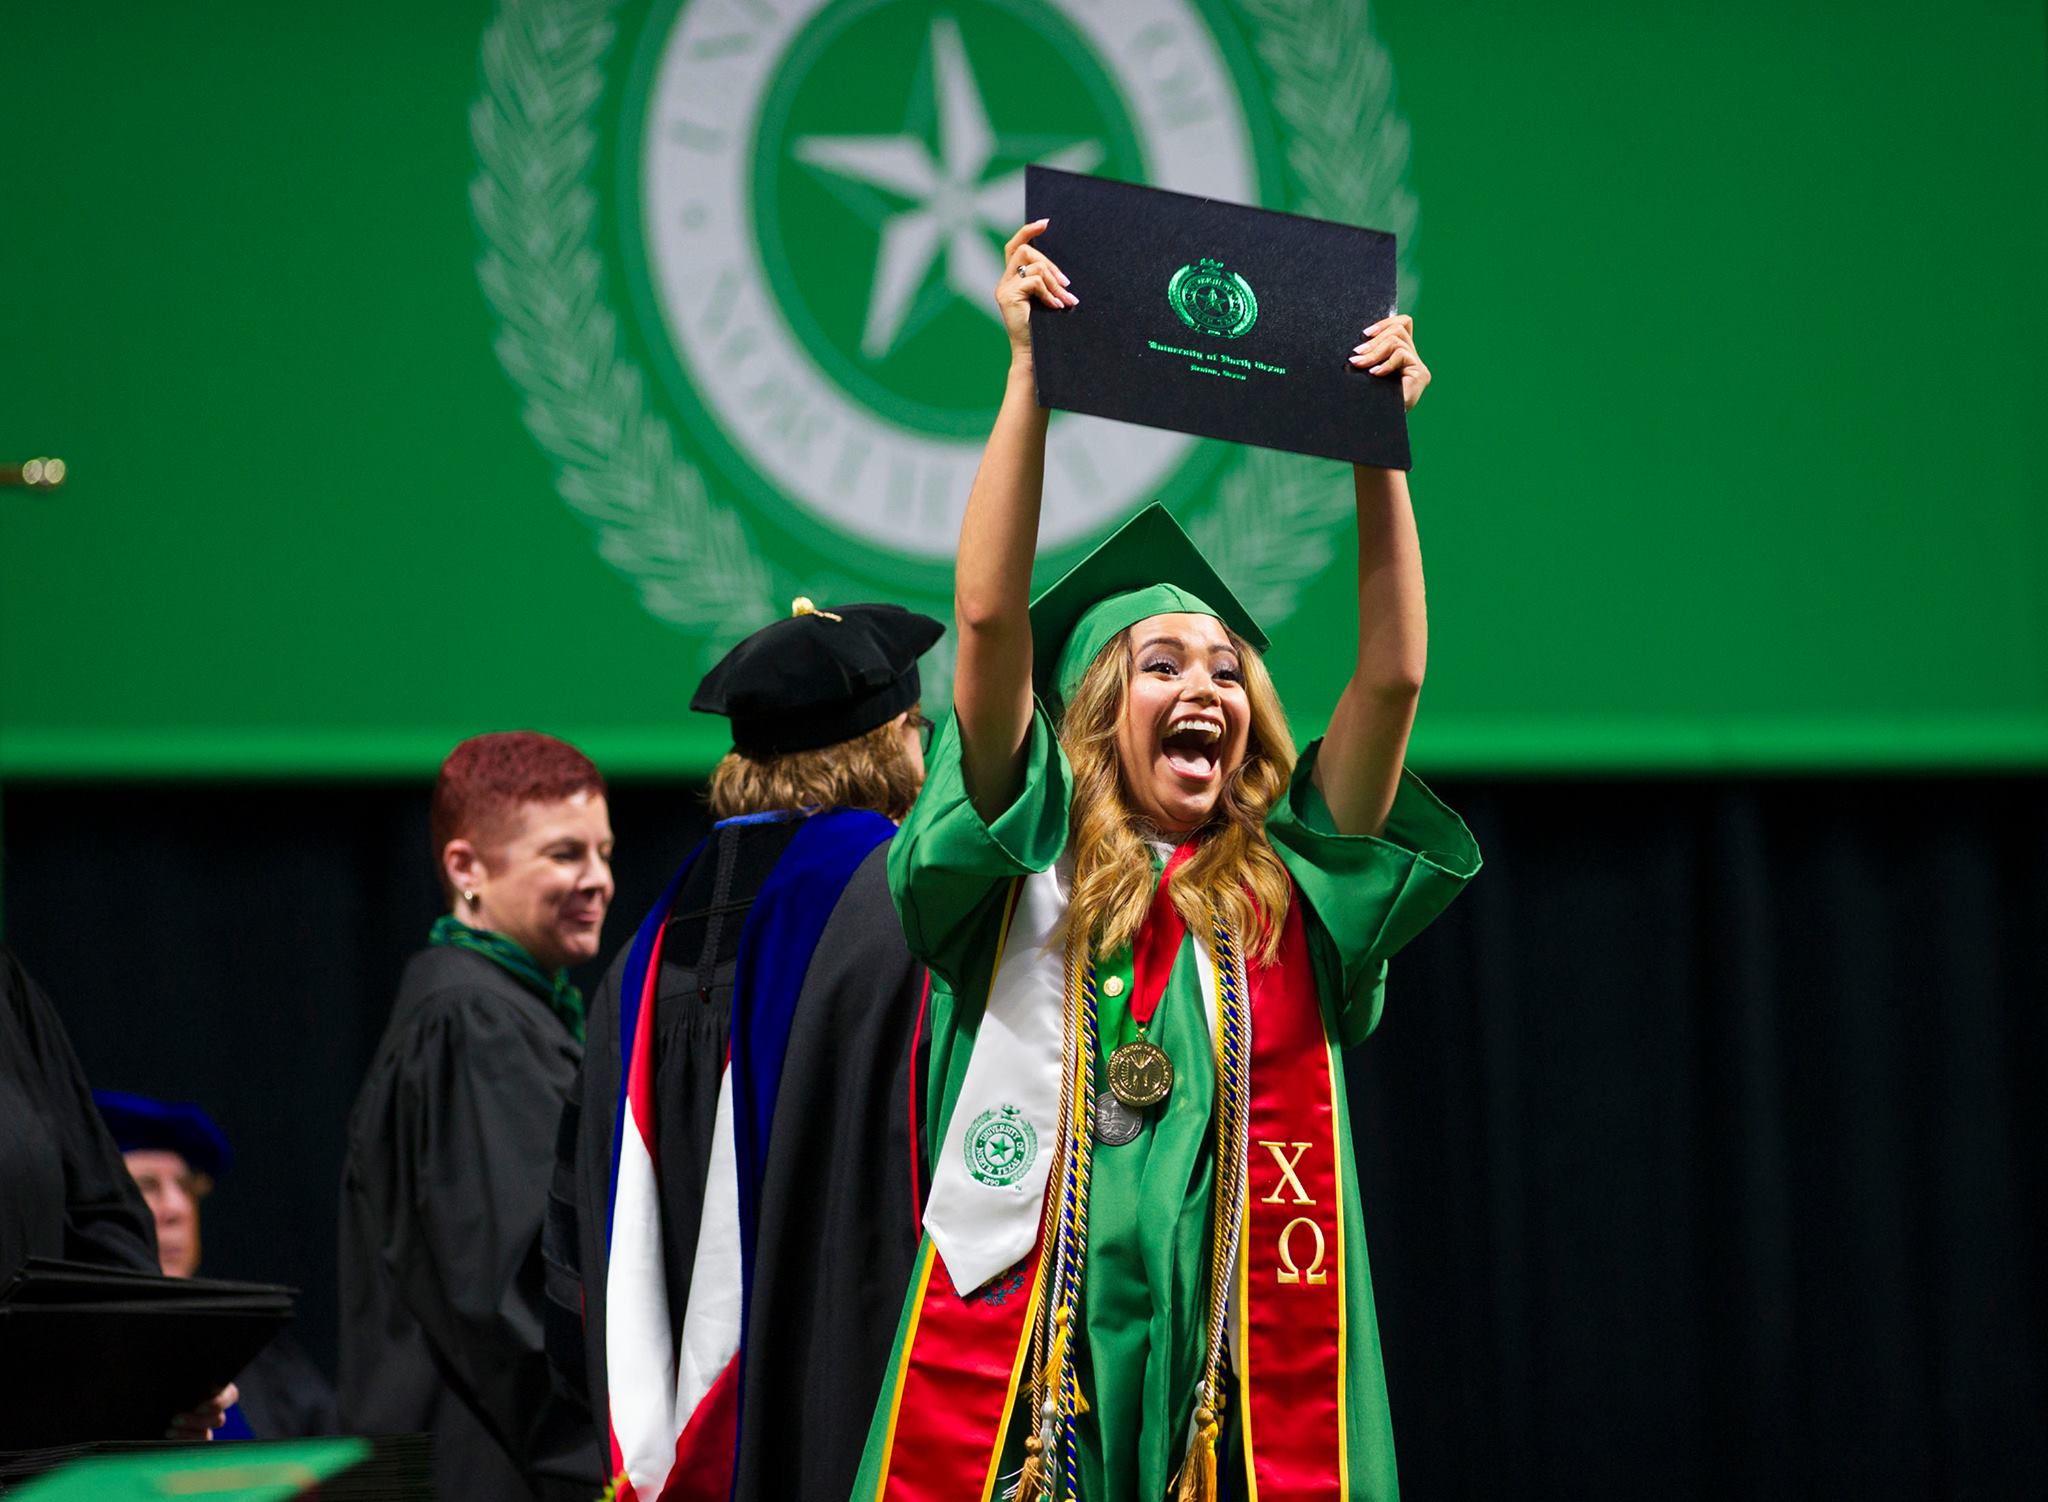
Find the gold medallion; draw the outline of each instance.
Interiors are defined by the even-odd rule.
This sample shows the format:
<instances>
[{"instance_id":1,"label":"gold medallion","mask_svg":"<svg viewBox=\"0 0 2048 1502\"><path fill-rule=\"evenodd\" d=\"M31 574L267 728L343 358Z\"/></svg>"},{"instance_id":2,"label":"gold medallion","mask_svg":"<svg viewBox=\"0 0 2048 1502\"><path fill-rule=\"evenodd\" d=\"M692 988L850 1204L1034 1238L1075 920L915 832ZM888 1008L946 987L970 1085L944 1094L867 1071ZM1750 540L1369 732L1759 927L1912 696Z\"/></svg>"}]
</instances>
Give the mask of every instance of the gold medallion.
<instances>
[{"instance_id":1,"label":"gold medallion","mask_svg":"<svg viewBox=\"0 0 2048 1502\"><path fill-rule=\"evenodd\" d=\"M1173 1065L1164 1050L1140 1037L1115 1049L1110 1055L1106 1070L1109 1087L1118 1100L1133 1108L1144 1109L1156 1104L1167 1096L1173 1084Z\"/></svg>"}]
</instances>

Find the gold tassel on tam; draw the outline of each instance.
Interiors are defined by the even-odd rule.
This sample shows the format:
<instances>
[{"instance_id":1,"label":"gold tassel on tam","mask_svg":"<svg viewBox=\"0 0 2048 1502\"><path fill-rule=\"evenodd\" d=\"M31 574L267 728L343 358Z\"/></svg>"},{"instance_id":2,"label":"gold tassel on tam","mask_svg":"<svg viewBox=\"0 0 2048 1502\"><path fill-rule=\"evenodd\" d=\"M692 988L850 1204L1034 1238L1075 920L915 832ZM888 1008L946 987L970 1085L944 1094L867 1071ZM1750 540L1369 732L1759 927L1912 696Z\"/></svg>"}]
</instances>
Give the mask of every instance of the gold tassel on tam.
<instances>
[{"instance_id":1,"label":"gold tassel on tam","mask_svg":"<svg viewBox=\"0 0 2048 1502\"><path fill-rule=\"evenodd\" d=\"M1196 1433L1183 1464L1173 1495L1174 1502L1217 1502L1218 1486L1216 1444L1220 1427L1212 1410L1204 1405L1195 1411Z\"/></svg>"}]
</instances>

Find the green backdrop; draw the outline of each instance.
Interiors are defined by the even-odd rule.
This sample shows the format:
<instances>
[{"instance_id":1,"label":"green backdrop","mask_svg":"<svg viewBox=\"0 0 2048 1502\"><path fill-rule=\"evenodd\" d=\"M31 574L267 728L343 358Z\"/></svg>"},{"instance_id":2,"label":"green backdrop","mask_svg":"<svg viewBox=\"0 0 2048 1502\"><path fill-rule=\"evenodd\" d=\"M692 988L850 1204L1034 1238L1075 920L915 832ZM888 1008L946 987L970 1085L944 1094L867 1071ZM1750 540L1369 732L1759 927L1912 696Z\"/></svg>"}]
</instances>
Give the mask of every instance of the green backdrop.
<instances>
[{"instance_id":1,"label":"green backdrop","mask_svg":"<svg viewBox=\"0 0 2048 1502\"><path fill-rule=\"evenodd\" d=\"M785 503L665 335L643 182L647 129L709 154L724 130L751 171L733 192L833 393L850 400L915 356L920 400L969 431L1001 384L1001 335L950 286L943 252L919 274L889 352L863 365L859 322L836 324L818 253L873 307L879 230L906 202L801 141L896 138L944 159L948 80L969 76L997 133L985 174L1092 139L1104 172L1164 171L1145 130L1200 132L1201 89L1228 86L1243 158L1201 147L1277 208L1367 201L1412 220L1403 260L1434 385L1413 426L1434 638L1416 763L1454 771L2048 765L2048 298L2048 50L2039 0L1841 7L1800 0L1667 8L1568 0L1552 5L1165 3L1207 30L1211 74L1178 79L1170 29L1085 48L1049 7L971 0L834 5L766 65L757 109L812 134L776 139L728 101L693 124L660 112L761 59L767 6L364 4L12 4L0 32L0 462L61 454L72 480L54 494L0 491L0 773L425 773L461 734L533 724L575 739L614 772L698 772L723 748L722 726L685 710L706 655L758 610L856 587L942 608L943 556L904 557ZM1332 468L1261 469L1198 445L1155 488L1213 529L1278 474L1320 570L1276 559L1275 673L1305 734L1326 714L1350 657L1348 539L1314 498L1344 485ZM963 472L952 457L905 481L937 516ZM683 171L657 206L693 234L697 186ZM1190 116L1144 127L1131 80ZM819 404L767 388L799 440ZM546 373L527 365L537 328L564 346ZM607 407L560 393L602 377ZM711 305L740 294L705 273Z\"/></svg>"}]
</instances>

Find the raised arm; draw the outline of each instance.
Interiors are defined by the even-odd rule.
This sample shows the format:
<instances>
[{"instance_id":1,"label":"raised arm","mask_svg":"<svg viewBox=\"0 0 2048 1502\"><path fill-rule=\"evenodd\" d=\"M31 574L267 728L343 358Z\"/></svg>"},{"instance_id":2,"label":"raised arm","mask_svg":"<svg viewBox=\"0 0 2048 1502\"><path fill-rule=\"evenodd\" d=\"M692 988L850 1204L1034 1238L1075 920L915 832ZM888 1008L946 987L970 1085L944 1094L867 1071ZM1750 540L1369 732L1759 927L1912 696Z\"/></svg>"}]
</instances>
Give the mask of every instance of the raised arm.
<instances>
[{"instance_id":1,"label":"raised arm","mask_svg":"<svg viewBox=\"0 0 2048 1502\"><path fill-rule=\"evenodd\" d=\"M1354 466L1358 544L1358 644L1354 672L1335 709L1315 770L1315 779L1340 833L1378 835L1384 826L1396 794L1427 661L1427 628L1422 561L1406 476L1401 471ZM1406 404L1411 410L1431 378L1414 347L1412 319L1403 314L1368 327L1350 362L1380 377L1401 379Z\"/></svg>"},{"instance_id":2,"label":"raised arm","mask_svg":"<svg viewBox=\"0 0 2048 1502\"><path fill-rule=\"evenodd\" d=\"M1047 227L1042 219L1022 227L1006 246L1004 275L995 292L1012 353L1004 395L972 487L962 525L956 568L955 604L958 651L954 691L967 790L981 816L991 820L1015 799L1032 712L1032 646L1028 613L1030 577L1038 533L1048 413L1037 403L1029 321L1033 301L1058 310L1079 303L1061 271L1030 243Z\"/></svg>"}]
</instances>

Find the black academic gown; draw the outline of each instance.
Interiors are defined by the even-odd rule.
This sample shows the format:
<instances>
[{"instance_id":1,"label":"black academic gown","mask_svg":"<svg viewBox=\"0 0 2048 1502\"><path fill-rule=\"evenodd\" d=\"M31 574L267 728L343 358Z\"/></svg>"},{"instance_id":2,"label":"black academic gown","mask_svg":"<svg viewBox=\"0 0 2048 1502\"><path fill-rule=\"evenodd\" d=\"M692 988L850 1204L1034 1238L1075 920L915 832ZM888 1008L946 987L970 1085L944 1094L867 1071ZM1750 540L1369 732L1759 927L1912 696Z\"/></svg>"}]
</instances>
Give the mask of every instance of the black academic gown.
<instances>
[{"instance_id":1,"label":"black academic gown","mask_svg":"<svg viewBox=\"0 0 2048 1502\"><path fill-rule=\"evenodd\" d=\"M76 1056L47 994L25 973L12 951L0 946L0 1284L29 1256L43 1256L155 1273L158 1263L153 1221L94 1102Z\"/></svg>"},{"instance_id":2,"label":"black academic gown","mask_svg":"<svg viewBox=\"0 0 2048 1502\"><path fill-rule=\"evenodd\" d=\"M587 1416L552 1393L543 1346L541 1231L559 1117L577 1074L582 1049L545 1003L484 955L436 946L409 961L383 1039L352 1111L340 1207L341 1417L349 1432L434 1434L437 1494L479 1502L591 1496L586 1478L601 1464Z\"/></svg>"},{"instance_id":3,"label":"black academic gown","mask_svg":"<svg viewBox=\"0 0 2048 1502\"><path fill-rule=\"evenodd\" d=\"M844 1498L853 1484L918 1243L923 1164L914 1164L908 1110L924 975L908 954L886 885L886 842L870 853L847 885L824 930L800 991L784 1062L764 1177L748 1329L733 1502ZM686 1305L733 1008L732 982L746 913L796 831L791 822L728 825L715 830L673 906L658 985L656 1037L657 1157L671 1319L679 1326ZM550 1342L561 1365L583 1376L601 1428L606 1411L603 1276L620 1063L618 1021L622 950L594 1001L576 1110L565 1117L555 1216L550 1225L551 1288L567 1340ZM579 1302L586 1318L567 1317Z\"/></svg>"},{"instance_id":4,"label":"black academic gown","mask_svg":"<svg viewBox=\"0 0 2048 1502\"><path fill-rule=\"evenodd\" d=\"M316 1363L287 1331L280 1334L235 1377L241 1416L251 1438L261 1441L313 1437L340 1433L336 1391Z\"/></svg>"}]
</instances>

